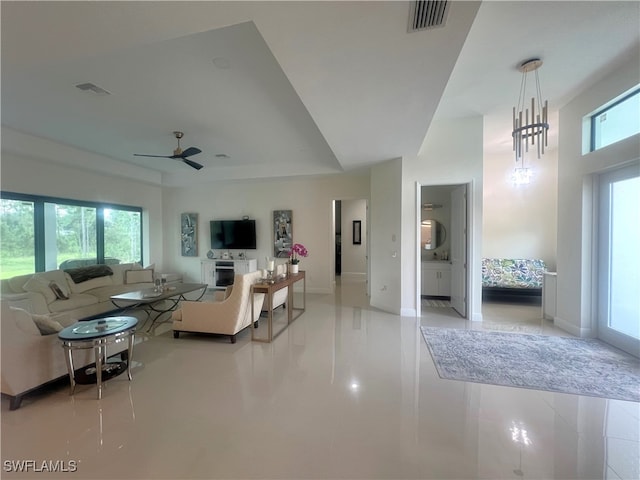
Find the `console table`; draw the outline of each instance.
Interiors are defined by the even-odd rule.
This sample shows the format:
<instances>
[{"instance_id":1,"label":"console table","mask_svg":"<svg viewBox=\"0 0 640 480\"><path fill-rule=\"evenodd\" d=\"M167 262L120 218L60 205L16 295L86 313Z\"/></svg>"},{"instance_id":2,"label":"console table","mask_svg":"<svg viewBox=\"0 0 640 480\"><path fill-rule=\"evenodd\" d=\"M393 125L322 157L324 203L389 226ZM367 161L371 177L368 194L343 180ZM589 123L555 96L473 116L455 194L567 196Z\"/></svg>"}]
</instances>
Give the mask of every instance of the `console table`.
<instances>
[{"instance_id":1,"label":"console table","mask_svg":"<svg viewBox=\"0 0 640 480\"><path fill-rule=\"evenodd\" d=\"M264 279L251 286L251 298L256 293L264 293L267 300L267 309L268 333L267 338L258 338L254 328L251 328L251 337L252 341L269 343L281 333L296 319L306 310L306 279L304 271L300 271L296 274L289 273L286 277L269 282ZM287 297L287 325L274 335L273 328L273 297L275 292L289 286ZM293 300L293 285L300 281L303 283L302 307L295 307ZM254 313L254 303L252 300L251 305L251 319L255 318ZM295 317L292 315L294 310L298 311Z\"/></svg>"}]
</instances>

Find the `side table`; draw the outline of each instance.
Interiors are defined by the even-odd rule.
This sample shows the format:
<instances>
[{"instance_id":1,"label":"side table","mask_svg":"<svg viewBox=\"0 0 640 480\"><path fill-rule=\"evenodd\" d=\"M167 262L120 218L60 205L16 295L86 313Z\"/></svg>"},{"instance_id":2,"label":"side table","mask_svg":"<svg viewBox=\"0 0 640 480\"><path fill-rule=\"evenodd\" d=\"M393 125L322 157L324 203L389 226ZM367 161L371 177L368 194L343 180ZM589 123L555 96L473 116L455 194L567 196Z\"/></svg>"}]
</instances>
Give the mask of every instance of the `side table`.
<instances>
[{"instance_id":1,"label":"side table","mask_svg":"<svg viewBox=\"0 0 640 480\"><path fill-rule=\"evenodd\" d=\"M97 398L102 399L102 377L103 369L107 364L107 346L127 340L128 344L127 373L128 379L132 381L131 368L135 331L138 319L130 316L118 316L79 322L64 329L57 334L62 343L63 350L64 348L71 389L70 395L74 393L76 384L75 371L73 364L73 350L94 349L96 364Z\"/></svg>"}]
</instances>

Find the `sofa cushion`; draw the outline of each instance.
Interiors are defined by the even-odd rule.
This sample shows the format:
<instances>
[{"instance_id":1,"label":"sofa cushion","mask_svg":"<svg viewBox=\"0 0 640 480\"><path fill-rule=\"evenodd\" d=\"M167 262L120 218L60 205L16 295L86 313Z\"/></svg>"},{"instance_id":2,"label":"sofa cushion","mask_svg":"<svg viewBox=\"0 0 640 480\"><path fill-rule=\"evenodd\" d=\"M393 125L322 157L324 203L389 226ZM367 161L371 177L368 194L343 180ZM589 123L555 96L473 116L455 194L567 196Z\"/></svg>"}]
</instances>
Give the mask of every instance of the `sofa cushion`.
<instances>
[{"instance_id":1,"label":"sofa cushion","mask_svg":"<svg viewBox=\"0 0 640 480\"><path fill-rule=\"evenodd\" d=\"M64 271L60 270L50 270L52 271L40 272L36 273L35 275L46 279L54 282L60 287L64 294L68 296L71 292L67 278Z\"/></svg>"},{"instance_id":2,"label":"sofa cushion","mask_svg":"<svg viewBox=\"0 0 640 480\"><path fill-rule=\"evenodd\" d=\"M113 271L108 265L98 264L99 265L94 265L83 267L68 269L64 270L72 279L74 283L82 283L88 280L113 275Z\"/></svg>"},{"instance_id":3,"label":"sofa cushion","mask_svg":"<svg viewBox=\"0 0 640 480\"><path fill-rule=\"evenodd\" d=\"M7 282L10 287L11 291L17 293L25 292L24 286L26 282L32 278L35 274L28 274L26 275L21 275L17 276L7 279ZM3 293L7 293L4 290Z\"/></svg>"},{"instance_id":4,"label":"sofa cushion","mask_svg":"<svg viewBox=\"0 0 640 480\"><path fill-rule=\"evenodd\" d=\"M123 263L125 264L111 265L111 268L113 272L112 281L114 285L120 285L124 284L125 280L124 279L125 271L130 270L137 270L142 269L142 266L136 263Z\"/></svg>"},{"instance_id":5,"label":"sofa cushion","mask_svg":"<svg viewBox=\"0 0 640 480\"><path fill-rule=\"evenodd\" d=\"M154 279L154 271L151 269L144 269L142 270L129 270L125 271L125 284L146 283L153 283Z\"/></svg>"},{"instance_id":6,"label":"sofa cushion","mask_svg":"<svg viewBox=\"0 0 640 480\"><path fill-rule=\"evenodd\" d=\"M39 293L43 295L48 305L49 304L56 300L56 296L50 286L51 281L47 279L40 275L33 275L24 285L24 290L35 293Z\"/></svg>"},{"instance_id":7,"label":"sofa cushion","mask_svg":"<svg viewBox=\"0 0 640 480\"><path fill-rule=\"evenodd\" d=\"M63 327L60 323L53 319L48 315L31 314L31 316L35 324L39 330L42 335L48 335L55 334L61 331Z\"/></svg>"},{"instance_id":8,"label":"sofa cushion","mask_svg":"<svg viewBox=\"0 0 640 480\"><path fill-rule=\"evenodd\" d=\"M542 288L543 277L546 267L544 261L540 259L513 259L491 258L482 258L482 287L489 287L514 288Z\"/></svg>"},{"instance_id":9,"label":"sofa cushion","mask_svg":"<svg viewBox=\"0 0 640 480\"><path fill-rule=\"evenodd\" d=\"M116 265L111 266L113 272L112 279L112 283L115 285L122 285L124 282L124 271L131 269L131 264L120 264Z\"/></svg>"},{"instance_id":10,"label":"sofa cushion","mask_svg":"<svg viewBox=\"0 0 640 480\"><path fill-rule=\"evenodd\" d=\"M74 293L69 296L69 299L65 300L56 300L48 305L51 312L62 312L67 311L86 306L91 305L98 303L98 299L94 296L84 293Z\"/></svg>"},{"instance_id":11,"label":"sofa cushion","mask_svg":"<svg viewBox=\"0 0 640 480\"><path fill-rule=\"evenodd\" d=\"M69 275L68 280L72 293L83 293L89 290L99 287L110 285L112 285L112 280L110 276L104 276L96 278L91 279L80 283L75 283Z\"/></svg>"},{"instance_id":12,"label":"sofa cushion","mask_svg":"<svg viewBox=\"0 0 640 480\"><path fill-rule=\"evenodd\" d=\"M60 331L64 328L59 322L47 314L33 314L21 308L10 307L17 327L24 332L33 335L47 335L54 334Z\"/></svg>"},{"instance_id":13,"label":"sofa cushion","mask_svg":"<svg viewBox=\"0 0 640 480\"><path fill-rule=\"evenodd\" d=\"M11 307L10 308L12 315L7 315L7 317L13 317L15 323L19 330L30 335L41 335L40 331L36 325L31 315L27 310L21 308ZM6 321L10 321L7 318ZM5 321L5 318L2 320Z\"/></svg>"}]
</instances>

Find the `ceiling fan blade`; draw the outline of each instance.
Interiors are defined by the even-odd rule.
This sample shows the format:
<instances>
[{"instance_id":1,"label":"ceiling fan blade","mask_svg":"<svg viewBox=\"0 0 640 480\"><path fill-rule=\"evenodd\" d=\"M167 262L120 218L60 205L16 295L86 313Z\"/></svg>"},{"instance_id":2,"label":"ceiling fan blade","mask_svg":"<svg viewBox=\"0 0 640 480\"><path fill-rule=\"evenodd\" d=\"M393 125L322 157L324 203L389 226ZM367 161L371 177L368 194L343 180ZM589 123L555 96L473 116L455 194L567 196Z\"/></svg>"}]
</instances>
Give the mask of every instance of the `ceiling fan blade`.
<instances>
[{"instance_id":1,"label":"ceiling fan blade","mask_svg":"<svg viewBox=\"0 0 640 480\"><path fill-rule=\"evenodd\" d=\"M185 150L184 150L180 156L181 158L192 156L198 154L202 152L203 151L198 148L194 147L190 147Z\"/></svg>"},{"instance_id":2,"label":"ceiling fan blade","mask_svg":"<svg viewBox=\"0 0 640 480\"><path fill-rule=\"evenodd\" d=\"M187 159L186 158L182 158L182 161L193 168L197 170L199 170L203 168L203 165Z\"/></svg>"},{"instance_id":3,"label":"ceiling fan blade","mask_svg":"<svg viewBox=\"0 0 640 480\"><path fill-rule=\"evenodd\" d=\"M138 154L132 154L135 156L151 157L158 158L175 158L171 156L161 155L156 155Z\"/></svg>"}]
</instances>

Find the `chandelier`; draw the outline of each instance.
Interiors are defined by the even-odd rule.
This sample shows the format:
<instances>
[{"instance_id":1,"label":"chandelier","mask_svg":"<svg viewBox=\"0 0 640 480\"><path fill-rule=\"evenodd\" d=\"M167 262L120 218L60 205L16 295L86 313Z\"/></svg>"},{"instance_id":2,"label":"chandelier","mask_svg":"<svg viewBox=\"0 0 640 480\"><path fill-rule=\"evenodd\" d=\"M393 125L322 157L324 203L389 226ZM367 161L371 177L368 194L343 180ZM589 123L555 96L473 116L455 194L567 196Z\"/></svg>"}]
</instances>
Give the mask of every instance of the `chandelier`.
<instances>
[{"instance_id":1,"label":"chandelier","mask_svg":"<svg viewBox=\"0 0 640 480\"><path fill-rule=\"evenodd\" d=\"M513 147L516 162L523 161L523 154L529 152L529 146L537 151L537 157L540 158L548 144L548 102L545 100L543 105L538 71L543 62L538 58L533 58L520 63L518 70L522 72L521 86L517 106L513 108ZM525 97L527 93L527 75L533 72L535 73L535 92L531 99L530 112L525 103Z\"/></svg>"}]
</instances>

